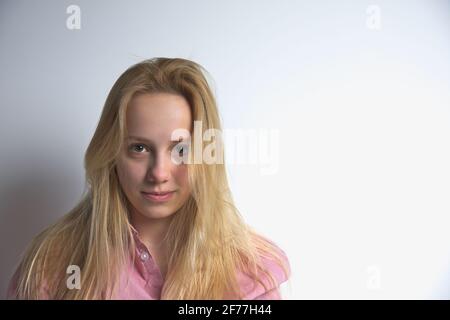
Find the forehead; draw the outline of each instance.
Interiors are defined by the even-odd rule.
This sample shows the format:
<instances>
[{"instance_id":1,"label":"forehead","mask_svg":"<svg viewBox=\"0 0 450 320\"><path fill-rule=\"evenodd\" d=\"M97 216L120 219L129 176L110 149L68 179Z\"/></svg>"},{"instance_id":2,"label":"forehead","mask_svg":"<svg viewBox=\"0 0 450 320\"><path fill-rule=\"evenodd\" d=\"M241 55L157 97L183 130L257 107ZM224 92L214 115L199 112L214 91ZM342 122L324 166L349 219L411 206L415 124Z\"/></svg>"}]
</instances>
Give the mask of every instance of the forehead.
<instances>
[{"instance_id":1,"label":"forehead","mask_svg":"<svg viewBox=\"0 0 450 320\"><path fill-rule=\"evenodd\" d=\"M170 141L171 135L174 130L183 129L191 131L191 125L192 121L190 108L188 103L184 97L179 95L164 93L155 93L153 94L142 94L133 98L127 110L127 127L129 136L139 136L155 142L164 141Z\"/></svg>"}]
</instances>

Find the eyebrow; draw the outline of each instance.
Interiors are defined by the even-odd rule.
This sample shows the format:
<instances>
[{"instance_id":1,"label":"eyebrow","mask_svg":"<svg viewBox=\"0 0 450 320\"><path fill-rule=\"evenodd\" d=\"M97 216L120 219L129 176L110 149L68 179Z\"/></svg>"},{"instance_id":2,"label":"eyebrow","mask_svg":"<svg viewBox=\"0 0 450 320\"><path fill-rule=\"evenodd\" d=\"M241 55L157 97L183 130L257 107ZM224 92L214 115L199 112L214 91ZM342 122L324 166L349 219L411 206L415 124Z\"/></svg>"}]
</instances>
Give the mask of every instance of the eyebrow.
<instances>
[{"instance_id":1,"label":"eyebrow","mask_svg":"<svg viewBox=\"0 0 450 320\"><path fill-rule=\"evenodd\" d=\"M143 137L133 136L128 136L127 139L130 140L134 140L146 142L150 144L154 144L153 142ZM181 137L177 140L170 140L170 143L173 144L183 141L184 141L184 137Z\"/></svg>"}]
</instances>

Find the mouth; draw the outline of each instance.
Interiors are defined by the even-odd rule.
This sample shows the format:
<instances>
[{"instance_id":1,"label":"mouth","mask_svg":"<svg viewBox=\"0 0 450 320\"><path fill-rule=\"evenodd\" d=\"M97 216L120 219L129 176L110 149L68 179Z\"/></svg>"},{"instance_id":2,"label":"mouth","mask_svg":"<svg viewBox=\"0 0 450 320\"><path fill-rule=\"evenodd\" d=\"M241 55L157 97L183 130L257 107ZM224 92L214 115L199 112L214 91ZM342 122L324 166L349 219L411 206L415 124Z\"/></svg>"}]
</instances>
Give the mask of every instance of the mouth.
<instances>
[{"instance_id":1,"label":"mouth","mask_svg":"<svg viewBox=\"0 0 450 320\"><path fill-rule=\"evenodd\" d=\"M171 190L166 190L164 191L143 191L143 193L157 195L162 195L174 192L174 190L170 191Z\"/></svg>"},{"instance_id":2,"label":"mouth","mask_svg":"<svg viewBox=\"0 0 450 320\"><path fill-rule=\"evenodd\" d=\"M170 199L173 195L176 192L174 191L162 191L160 192L142 192L142 193L145 198L154 202L164 202L170 200Z\"/></svg>"}]
</instances>

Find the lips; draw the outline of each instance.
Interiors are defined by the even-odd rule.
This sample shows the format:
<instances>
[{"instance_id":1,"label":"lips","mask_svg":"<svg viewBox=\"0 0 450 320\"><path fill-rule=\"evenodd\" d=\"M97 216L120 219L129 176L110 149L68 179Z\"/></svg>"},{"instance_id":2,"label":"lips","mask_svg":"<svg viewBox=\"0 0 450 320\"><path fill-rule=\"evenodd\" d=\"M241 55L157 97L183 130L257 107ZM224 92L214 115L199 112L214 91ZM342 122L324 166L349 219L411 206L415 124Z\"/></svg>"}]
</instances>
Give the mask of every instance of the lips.
<instances>
[{"instance_id":1,"label":"lips","mask_svg":"<svg viewBox=\"0 0 450 320\"><path fill-rule=\"evenodd\" d=\"M144 191L142 192L146 194L157 195L163 195L174 192L175 191L159 191L161 192L155 191Z\"/></svg>"},{"instance_id":2,"label":"lips","mask_svg":"<svg viewBox=\"0 0 450 320\"><path fill-rule=\"evenodd\" d=\"M153 202L164 202L170 200L175 191L162 191L160 192L142 192L143 196L147 199L152 201Z\"/></svg>"}]
</instances>

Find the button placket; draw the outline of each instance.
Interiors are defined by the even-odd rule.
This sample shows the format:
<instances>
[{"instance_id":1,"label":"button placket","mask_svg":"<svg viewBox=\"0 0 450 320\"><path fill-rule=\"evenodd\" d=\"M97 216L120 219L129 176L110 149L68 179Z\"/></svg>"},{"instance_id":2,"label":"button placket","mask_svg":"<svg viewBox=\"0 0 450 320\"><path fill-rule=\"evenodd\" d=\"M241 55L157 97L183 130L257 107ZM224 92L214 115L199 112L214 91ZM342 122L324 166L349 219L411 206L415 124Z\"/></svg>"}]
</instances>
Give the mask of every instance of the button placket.
<instances>
[{"instance_id":1,"label":"button placket","mask_svg":"<svg viewBox=\"0 0 450 320\"><path fill-rule=\"evenodd\" d=\"M144 247L140 247L139 253L139 257L142 263L144 268L146 271L147 275L151 275L154 271L155 268L153 259L148 250Z\"/></svg>"},{"instance_id":2,"label":"button placket","mask_svg":"<svg viewBox=\"0 0 450 320\"><path fill-rule=\"evenodd\" d=\"M150 257L149 253L147 251L142 245L138 244L136 249L137 253L137 257L135 257L139 260L135 262L139 264L139 269L140 269L145 280L148 284L148 282L150 278L150 274L148 270L147 263Z\"/></svg>"},{"instance_id":3,"label":"button placket","mask_svg":"<svg viewBox=\"0 0 450 320\"><path fill-rule=\"evenodd\" d=\"M151 279L150 286L156 289L160 287L162 285L163 281L162 276L160 271L153 260L152 257L145 247L141 247L139 253L140 259L143 265L143 267L145 271L147 281L147 285Z\"/></svg>"},{"instance_id":4,"label":"button placket","mask_svg":"<svg viewBox=\"0 0 450 320\"><path fill-rule=\"evenodd\" d=\"M149 259L149 255L146 251L142 251L140 255L141 260L144 262L145 262Z\"/></svg>"},{"instance_id":5,"label":"button placket","mask_svg":"<svg viewBox=\"0 0 450 320\"><path fill-rule=\"evenodd\" d=\"M160 294L158 290L160 290L163 283L162 275L160 271L145 245L137 239L137 258L139 259L140 265L146 284L151 291L153 295Z\"/></svg>"}]
</instances>

